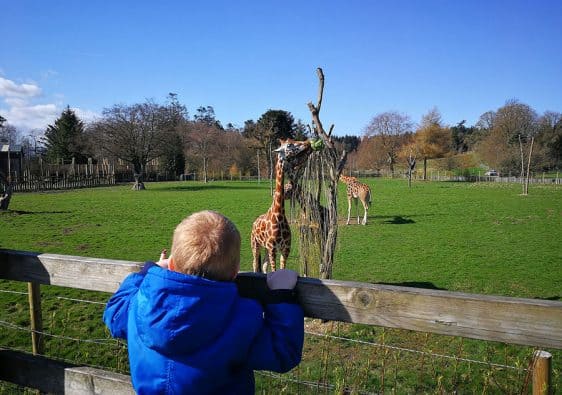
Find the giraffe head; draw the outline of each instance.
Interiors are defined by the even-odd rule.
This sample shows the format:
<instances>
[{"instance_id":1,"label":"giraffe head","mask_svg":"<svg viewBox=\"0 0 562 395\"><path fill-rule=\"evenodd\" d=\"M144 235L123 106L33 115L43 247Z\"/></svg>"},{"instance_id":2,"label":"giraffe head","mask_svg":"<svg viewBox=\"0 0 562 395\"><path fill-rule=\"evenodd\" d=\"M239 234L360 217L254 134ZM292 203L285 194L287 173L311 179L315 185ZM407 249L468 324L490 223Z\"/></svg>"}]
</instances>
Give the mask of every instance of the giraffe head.
<instances>
[{"instance_id":1,"label":"giraffe head","mask_svg":"<svg viewBox=\"0 0 562 395\"><path fill-rule=\"evenodd\" d=\"M295 168L301 165L312 151L311 144L309 140L303 141L296 141L292 139L288 139L284 140L280 139L280 147L273 151L278 154L278 159L280 160L284 167L289 166L292 168Z\"/></svg>"},{"instance_id":2,"label":"giraffe head","mask_svg":"<svg viewBox=\"0 0 562 395\"><path fill-rule=\"evenodd\" d=\"M340 181L341 181L346 184L348 184L350 182L356 182L358 181L356 177L350 176L340 175Z\"/></svg>"}]
</instances>

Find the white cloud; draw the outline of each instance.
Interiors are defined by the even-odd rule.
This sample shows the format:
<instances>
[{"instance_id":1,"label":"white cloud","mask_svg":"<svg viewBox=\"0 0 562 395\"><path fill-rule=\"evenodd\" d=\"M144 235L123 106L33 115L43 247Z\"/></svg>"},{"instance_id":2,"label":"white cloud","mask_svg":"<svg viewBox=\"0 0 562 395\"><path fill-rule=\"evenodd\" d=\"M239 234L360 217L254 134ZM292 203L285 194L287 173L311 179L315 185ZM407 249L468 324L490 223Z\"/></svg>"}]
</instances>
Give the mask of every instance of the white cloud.
<instances>
[{"instance_id":1,"label":"white cloud","mask_svg":"<svg viewBox=\"0 0 562 395\"><path fill-rule=\"evenodd\" d=\"M54 121L60 113L55 104L32 104L25 102L19 105L10 107L6 110L2 109L1 112L8 122L18 128L29 129L43 129L47 127L47 125L53 123Z\"/></svg>"},{"instance_id":2,"label":"white cloud","mask_svg":"<svg viewBox=\"0 0 562 395\"><path fill-rule=\"evenodd\" d=\"M100 118L100 114L96 112L79 108L71 108L76 114L83 122L89 122L93 121L97 118Z\"/></svg>"},{"instance_id":3,"label":"white cloud","mask_svg":"<svg viewBox=\"0 0 562 395\"><path fill-rule=\"evenodd\" d=\"M58 94L52 94L50 99L46 99L47 103L37 103L37 97L41 95L42 91L38 85L34 84L18 84L8 79L0 77L0 98L2 98L7 108L0 107L0 114L12 125L19 129L29 130L36 129L44 130L48 125L53 123L60 115L63 110L63 96ZM100 115L89 110L78 108L73 108L79 118L86 122L93 120Z\"/></svg>"},{"instance_id":4,"label":"white cloud","mask_svg":"<svg viewBox=\"0 0 562 395\"><path fill-rule=\"evenodd\" d=\"M41 93L41 89L35 84L28 84L24 83L19 85L13 81L0 77L0 96L11 98L15 97L18 98L29 98L39 96Z\"/></svg>"},{"instance_id":5,"label":"white cloud","mask_svg":"<svg viewBox=\"0 0 562 395\"><path fill-rule=\"evenodd\" d=\"M4 100L6 104L7 104L11 107L19 107L24 106L27 102L27 100L20 98L5 98Z\"/></svg>"}]
</instances>

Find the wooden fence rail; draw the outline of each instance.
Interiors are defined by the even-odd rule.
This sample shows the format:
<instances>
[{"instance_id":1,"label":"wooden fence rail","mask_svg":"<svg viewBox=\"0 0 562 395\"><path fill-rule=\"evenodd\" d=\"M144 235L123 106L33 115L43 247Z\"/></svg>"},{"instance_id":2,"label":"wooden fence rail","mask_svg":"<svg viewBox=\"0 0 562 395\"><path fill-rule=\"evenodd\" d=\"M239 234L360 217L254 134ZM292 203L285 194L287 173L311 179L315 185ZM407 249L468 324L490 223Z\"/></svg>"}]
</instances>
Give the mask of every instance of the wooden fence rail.
<instances>
[{"instance_id":1,"label":"wooden fence rail","mask_svg":"<svg viewBox=\"0 0 562 395\"><path fill-rule=\"evenodd\" d=\"M483 295L356 282L299 278L297 286L300 301L307 317L420 331L446 335L548 348L562 349L562 303L555 301ZM136 262L51 254L39 254L28 252L0 249L0 278L25 282L107 292L115 292L126 275L139 270L141 264ZM264 274L241 273L236 281L241 295L261 299L266 289Z\"/></svg>"}]
</instances>

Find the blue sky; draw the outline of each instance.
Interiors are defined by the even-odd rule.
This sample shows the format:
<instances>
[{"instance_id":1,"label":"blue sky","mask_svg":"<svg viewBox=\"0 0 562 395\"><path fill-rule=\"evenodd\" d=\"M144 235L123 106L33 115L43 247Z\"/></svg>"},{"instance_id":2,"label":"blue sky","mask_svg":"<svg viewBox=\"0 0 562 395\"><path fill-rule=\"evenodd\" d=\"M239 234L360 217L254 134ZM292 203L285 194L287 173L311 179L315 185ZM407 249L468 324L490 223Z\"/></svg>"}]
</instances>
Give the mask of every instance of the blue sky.
<instances>
[{"instance_id":1,"label":"blue sky","mask_svg":"<svg viewBox=\"0 0 562 395\"><path fill-rule=\"evenodd\" d=\"M472 126L483 112L499 108L509 99L517 99L531 106L540 114L547 110L562 112L562 1L457 1L453 0L371 1L211 1L110 1L92 0L56 1L0 0L2 15L0 22L0 115L22 130L43 129L68 105L86 120L94 118L105 108L119 103L130 104L150 99L163 103L169 91L176 93L192 115L200 105L212 105L220 122L242 126L245 120L258 118L269 109L283 109L310 124L307 101L316 101L318 82L315 68L322 67L327 78L321 118L325 124L335 124L334 134L359 134L377 113L394 110L408 114L415 123L434 106L438 108L447 124L455 124L464 119Z\"/></svg>"}]
</instances>

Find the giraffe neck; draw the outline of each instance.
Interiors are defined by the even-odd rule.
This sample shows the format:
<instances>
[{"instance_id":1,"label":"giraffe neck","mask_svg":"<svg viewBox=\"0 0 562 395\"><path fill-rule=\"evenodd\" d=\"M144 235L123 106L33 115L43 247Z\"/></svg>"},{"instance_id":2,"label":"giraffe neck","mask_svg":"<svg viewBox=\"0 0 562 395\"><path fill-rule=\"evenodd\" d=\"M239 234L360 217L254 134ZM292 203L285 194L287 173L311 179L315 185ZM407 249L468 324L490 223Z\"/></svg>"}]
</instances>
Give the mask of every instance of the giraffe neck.
<instances>
[{"instance_id":1,"label":"giraffe neck","mask_svg":"<svg viewBox=\"0 0 562 395\"><path fill-rule=\"evenodd\" d=\"M272 205L270 210L275 213L284 213L284 173L282 161L278 157L276 164L276 182Z\"/></svg>"}]
</instances>

